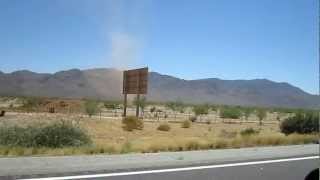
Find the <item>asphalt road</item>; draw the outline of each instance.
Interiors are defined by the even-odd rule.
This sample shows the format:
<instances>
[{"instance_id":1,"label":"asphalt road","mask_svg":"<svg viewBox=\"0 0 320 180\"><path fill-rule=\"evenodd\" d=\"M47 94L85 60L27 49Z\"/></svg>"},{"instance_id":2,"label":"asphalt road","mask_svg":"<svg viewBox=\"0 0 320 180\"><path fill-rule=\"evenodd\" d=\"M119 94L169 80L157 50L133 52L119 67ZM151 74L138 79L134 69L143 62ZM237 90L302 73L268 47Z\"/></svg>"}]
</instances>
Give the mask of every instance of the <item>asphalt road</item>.
<instances>
[{"instance_id":1,"label":"asphalt road","mask_svg":"<svg viewBox=\"0 0 320 180\"><path fill-rule=\"evenodd\" d=\"M211 169L195 170L178 172L160 173L151 174L133 175L113 177L91 178L97 180L161 180L303 180L309 172L319 167L319 159L317 160L305 160L289 162L276 163L260 165L253 165L234 167L228 167Z\"/></svg>"},{"instance_id":2,"label":"asphalt road","mask_svg":"<svg viewBox=\"0 0 320 180\"><path fill-rule=\"evenodd\" d=\"M194 179L198 180L215 179L221 180L228 179L269 179L273 180L280 179L303 179L312 170L319 167L319 145L298 145L296 146L286 146L236 149L200 151L146 154L109 155L89 156L42 157L0 158L0 179L6 180L17 179L32 179L47 178L47 180L74 179L110 179L115 180L124 179L133 180L138 179L142 180L147 179L158 180L175 179L179 180L186 179ZM49 177L61 177L59 178L48 178Z\"/></svg>"},{"instance_id":3,"label":"asphalt road","mask_svg":"<svg viewBox=\"0 0 320 180\"><path fill-rule=\"evenodd\" d=\"M246 162L237 162L225 164L221 164L197 166L185 167L180 168L162 169L125 172L118 172L99 174L88 174L47 178L29 179L27 180L58 180L67 179L74 180L72 179L105 180L172 180L170 179L179 180L195 180L193 179L202 180L247 180L251 179L260 180L268 180L272 179L275 180L279 179L284 180L302 180L313 170L319 167L319 156L308 156L310 157L291 158L271 160L267 160Z\"/></svg>"}]
</instances>

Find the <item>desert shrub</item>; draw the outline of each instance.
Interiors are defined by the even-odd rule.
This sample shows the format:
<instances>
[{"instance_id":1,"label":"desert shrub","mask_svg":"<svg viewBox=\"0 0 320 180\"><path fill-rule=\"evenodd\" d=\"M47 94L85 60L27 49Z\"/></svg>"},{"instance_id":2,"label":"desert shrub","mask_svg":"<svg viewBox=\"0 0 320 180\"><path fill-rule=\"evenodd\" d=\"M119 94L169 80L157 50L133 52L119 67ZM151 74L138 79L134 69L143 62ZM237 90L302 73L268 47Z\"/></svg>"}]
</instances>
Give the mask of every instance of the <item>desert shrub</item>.
<instances>
[{"instance_id":1,"label":"desert shrub","mask_svg":"<svg viewBox=\"0 0 320 180\"><path fill-rule=\"evenodd\" d=\"M0 129L0 145L13 146L18 146L29 147L36 146L36 143L34 139L36 135L39 131L39 129L33 127L23 128L25 127L13 126L12 127L6 126L1 126Z\"/></svg>"},{"instance_id":2,"label":"desert shrub","mask_svg":"<svg viewBox=\"0 0 320 180\"><path fill-rule=\"evenodd\" d=\"M171 128L170 128L169 124L165 123L166 124L160 124L157 129L157 130L162 131L170 131Z\"/></svg>"},{"instance_id":3,"label":"desert shrub","mask_svg":"<svg viewBox=\"0 0 320 180\"><path fill-rule=\"evenodd\" d=\"M41 104L41 100L40 98L32 97L26 97L22 99L22 108L28 111L32 111L36 110L37 107Z\"/></svg>"},{"instance_id":4,"label":"desert shrub","mask_svg":"<svg viewBox=\"0 0 320 180\"><path fill-rule=\"evenodd\" d=\"M80 146L92 143L89 137L83 130L78 127L73 126L72 123L60 122L44 126L34 125L28 127L10 126L4 126L0 127L0 145L9 146L32 147L44 147L57 148L71 146Z\"/></svg>"},{"instance_id":5,"label":"desert shrub","mask_svg":"<svg viewBox=\"0 0 320 180\"><path fill-rule=\"evenodd\" d=\"M156 112L156 107L153 106L150 110L151 114L152 113Z\"/></svg>"},{"instance_id":6,"label":"desert shrub","mask_svg":"<svg viewBox=\"0 0 320 180\"><path fill-rule=\"evenodd\" d=\"M238 119L241 117L241 112L238 108L232 107L224 107L226 108L222 108L220 111L220 117L223 118Z\"/></svg>"},{"instance_id":7,"label":"desert shrub","mask_svg":"<svg viewBox=\"0 0 320 180\"><path fill-rule=\"evenodd\" d=\"M193 116L189 117L189 119L191 122L195 122L197 119L197 117L196 116Z\"/></svg>"},{"instance_id":8,"label":"desert shrub","mask_svg":"<svg viewBox=\"0 0 320 180\"><path fill-rule=\"evenodd\" d=\"M294 117L290 117L286 119L282 122L280 126L281 132L287 135L290 134L294 133L303 134L318 132L319 132L319 124L318 119L319 121L319 115L316 113L297 113Z\"/></svg>"},{"instance_id":9,"label":"desert shrub","mask_svg":"<svg viewBox=\"0 0 320 180\"><path fill-rule=\"evenodd\" d=\"M40 98L32 97L25 97L27 98L23 98L22 103L23 103L23 107L34 107L39 105L41 101Z\"/></svg>"},{"instance_id":10,"label":"desert shrub","mask_svg":"<svg viewBox=\"0 0 320 180\"><path fill-rule=\"evenodd\" d=\"M75 126L68 122L61 122L59 123L55 123L44 127L36 134L35 139L37 146L45 147L58 148L58 147L79 146L85 145L90 143L90 139L88 135L80 128Z\"/></svg>"},{"instance_id":11,"label":"desert shrub","mask_svg":"<svg viewBox=\"0 0 320 180\"><path fill-rule=\"evenodd\" d=\"M98 110L98 103L95 101L94 101L88 100L90 101L86 101L85 104L85 110L87 114L91 117L91 116L96 114Z\"/></svg>"},{"instance_id":12,"label":"desert shrub","mask_svg":"<svg viewBox=\"0 0 320 180\"><path fill-rule=\"evenodd\" d=\"M6 116L5 115L6 111L2 110L0 112L0 117Z\"/></svg>"},{"instance_id":13,"label":"desert shrub","mask_svg":"<svg viewBox=\"0 0 320 180\"><path fill-rule=\"evenodd\" d=\"M124 118L123 119L122 121L123 125L123 129L127 131L140 130L142 130L144 126L143 122L144 121L134 116L129 116Z\"/></svg>"},{"instance_id":14,"label":"desert shrub","mask_svg":"<svg viewBox=\"0 0 320 180\"><path fill-rule=\"evenodd\" d=\"M190 128L191 126L191 124L192 122L188 120L186 120L182 122L181 127L184 128Z\"/></svg>"},{"instance_id":15,"label":"desert shrub","mask_svg":"<svg viewBox=\"0 0 320 180\"><path fill-rule=\"evenodd\" d=\"M240 132L241 136L247 136L259 134L259 131L252 128L247 128L245 129Z\"/></svg>"}]
</instances>

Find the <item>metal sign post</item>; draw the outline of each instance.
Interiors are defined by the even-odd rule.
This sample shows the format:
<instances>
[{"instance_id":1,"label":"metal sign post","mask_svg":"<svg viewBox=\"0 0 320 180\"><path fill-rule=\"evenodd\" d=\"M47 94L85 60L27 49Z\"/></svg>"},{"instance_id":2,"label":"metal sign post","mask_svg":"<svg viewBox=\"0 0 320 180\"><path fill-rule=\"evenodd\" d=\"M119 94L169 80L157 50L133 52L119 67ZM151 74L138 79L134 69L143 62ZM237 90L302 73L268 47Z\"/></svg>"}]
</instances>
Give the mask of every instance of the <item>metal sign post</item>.
<instances>
[{"instance_id":1,"label":"metal sign post","mask_svg":"<svg viewBox=\"0 0 320 180\"><path fill-rule=\"evenodd\" d=\"M147 94L148 76L148 68L143 68L141 69L136 69L132 70L124 71L123 76L123 84L124 104L124 111L123 116L126 117L127 113L127 94L137 94L137 103L136 116L139 117L139 110L140 94Z\"/></svg>"},{"instance_id":2,"label":"metal sign post","mask_svg":"<svg viewBox=\"0 0 320 180\"><path fill-rule=\"evenodd\" d=\"M140 94L137 94L137 97L136 102L137 100L136 109L136 117L139 117L140 113Z\"/></svg>"},{"instance_id":3,"label":"metal sign post","mask_svg":"<svg viewBox=\"0 0 320 180\"><path fill-rule=\"evenodd\" d=\"M127 94L124 94L124 109L123 116L126 117L127 107Z\"/></svg>"}]
</instances>

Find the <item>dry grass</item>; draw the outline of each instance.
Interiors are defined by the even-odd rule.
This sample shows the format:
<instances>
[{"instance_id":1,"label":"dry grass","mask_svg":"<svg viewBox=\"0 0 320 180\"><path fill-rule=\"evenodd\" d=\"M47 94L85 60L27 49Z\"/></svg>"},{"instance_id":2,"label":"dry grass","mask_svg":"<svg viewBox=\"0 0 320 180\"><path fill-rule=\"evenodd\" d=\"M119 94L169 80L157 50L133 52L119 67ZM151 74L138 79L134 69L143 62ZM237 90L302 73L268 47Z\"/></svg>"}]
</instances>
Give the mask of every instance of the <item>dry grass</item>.
<instances>
[{"instance_id":1,"label":"dry grass","mask_svg":"<svg viewBox=\"0 0 320 180\"><path fill-rule=\"evenodd\" d=\"M0 156L19 156L50 155L61 156L65 155L100 154L115 154L139 152L144 153L152 153L170 151L181 151L202 150L215 149L236 148L249 147L264 146L287 145L308 144L313 143L319 139L319 135L299 135L295 134L287 136L279 134L277 135L249 136L244 138L242 137L238 137L231 139L215 138L217 139L206 140L194 138L186 139L175 139L165 138L159 139L151 143L139 142L130 142L128 141L123 144L117 147L113 146L93 146L74 148L61 148L57 149L43 148L29 148L15 147L11 148L7 147L0 147Z\"/></svg>"},{"instance_id":2,"label":"dry grass","mask_svg":"<svg viewBox=\"0 0 320 180\"><path fill-rule=\"evenodd\" d=\"M18 114L14 120L14 116L9 116L8 122L5 120L0 120L0 124L11 123L21 123L25 125L29 123L39 122L46 123L60 119L68 119L80 125L87 130L95 145L76 148L62 148L58 149L40 148L23 148L17 147L13 148L5 147L0 147L0 155L5 156L20 156L43 155L68 155L91 154L111 154L137 152L147 153L151 152L201 150L210 149L233 148L260 146L287 145L292 144L306 144L315 142L319 139L319 135L301 135L295 134L287 136L280 133L278 124L266 124L260 127L255 123L229 124L219 123L206 124L204 123L193 123L190 128L182 128L180 123L167 123L170 127L170 131L160 131L156 129L164 122L144 122L144 130L134 130L130 132L123 130L121 120L92 118L73 116L64 116L52 117L47 115L25 116L20 116ZM249 136L241 136L239 132L247 128L260 129L260 133Z\"/></svg>"}]
</instances>

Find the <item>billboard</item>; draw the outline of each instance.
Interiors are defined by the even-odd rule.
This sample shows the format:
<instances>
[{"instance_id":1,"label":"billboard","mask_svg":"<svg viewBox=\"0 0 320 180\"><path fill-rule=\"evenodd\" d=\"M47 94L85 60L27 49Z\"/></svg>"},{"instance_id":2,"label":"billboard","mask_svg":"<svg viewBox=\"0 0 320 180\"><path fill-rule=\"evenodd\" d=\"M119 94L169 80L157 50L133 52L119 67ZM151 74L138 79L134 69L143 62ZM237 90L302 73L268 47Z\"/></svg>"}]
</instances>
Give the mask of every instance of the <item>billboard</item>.
<instances>
[{"instance_id":1,"label":"billboard","mask_svg":"<svg viewBox=\"0 0 320 180\"><path fill-rule=\"evenodd\" d=\"M123 94L147 94L148 84L148 68L142 68L140 69L136 69L132 70L124 71L123 76Z\"/></svg>"}]
</instances>

